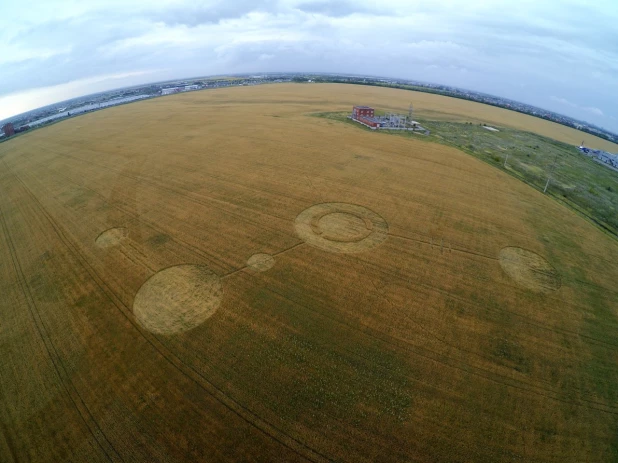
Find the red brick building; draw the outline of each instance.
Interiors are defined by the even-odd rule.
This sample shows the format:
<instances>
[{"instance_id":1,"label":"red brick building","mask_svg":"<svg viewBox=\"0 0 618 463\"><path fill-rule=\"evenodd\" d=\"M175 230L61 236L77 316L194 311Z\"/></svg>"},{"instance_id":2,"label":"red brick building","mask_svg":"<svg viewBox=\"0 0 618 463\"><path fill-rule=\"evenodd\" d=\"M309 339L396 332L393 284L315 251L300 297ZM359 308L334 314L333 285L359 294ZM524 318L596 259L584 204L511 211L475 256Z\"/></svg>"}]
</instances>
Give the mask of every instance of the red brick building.
<instances>
[{"instance_id":1,"label":"red brick building","mask_svg":"<svg viewBox=\"0 0 618 463\"><path fill-rule=\"evenodd\" d=\"M354 120L372 128L377 128L381 126L377 119L375 119L375 112L373 108L366 106L354 106L352 116L353 120Z\"/></svg>"},{"instance_id":2,"label":"red brick building","mask_svg":"<svg viewBox=\"0 0 618 463\"><path fill-rule=\"evenodd\" d=\"M370 107L366 106L354 106L352 116L354 119L358 119L360 117L374 117L374 109Z\"/></svg>"},{"instance_id":3,"label":"red brick building","mask_svg":"<svg viewBox=\"0 0 618 463\"><path fill-rule=\"evenodd\" d=\"M371 117L360 116L356 118L357 121L362 123L368 126L373 128L377 128L380 127L380 123L375 119Z\"/></svg>"},{"instance_id":4,"label":"red brick building","mask_svg":"<svg viewBox=\"0 0 618 463\"><path fill-rule=\"evenodd\" d=\"M2 127L2 131L5 133L6 137L8 137L14 135L15 133L14 127L12 123L7 123Z\"/></svg>"}]
</instances>

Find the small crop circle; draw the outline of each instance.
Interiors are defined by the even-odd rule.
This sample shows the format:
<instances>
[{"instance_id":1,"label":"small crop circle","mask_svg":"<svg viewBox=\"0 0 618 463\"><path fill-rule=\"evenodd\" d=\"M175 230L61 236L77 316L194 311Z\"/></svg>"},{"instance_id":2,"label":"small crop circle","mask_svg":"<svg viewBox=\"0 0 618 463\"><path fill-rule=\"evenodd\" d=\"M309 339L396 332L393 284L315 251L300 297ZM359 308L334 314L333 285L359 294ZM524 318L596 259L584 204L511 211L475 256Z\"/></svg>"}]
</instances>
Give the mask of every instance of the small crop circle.
<instances>
[{"instance_id":1,"label":"small crop circle","mask_svg":"<svg viewBox=\"0 0 618 463\"><path fill-rule=\"evenodd\" d=\"M247 261L247 266L254 270L259 272L263 272L268 270L274 266L275 260L271 255L263 253L253 254Z\"/></svg>"}]
</instances>

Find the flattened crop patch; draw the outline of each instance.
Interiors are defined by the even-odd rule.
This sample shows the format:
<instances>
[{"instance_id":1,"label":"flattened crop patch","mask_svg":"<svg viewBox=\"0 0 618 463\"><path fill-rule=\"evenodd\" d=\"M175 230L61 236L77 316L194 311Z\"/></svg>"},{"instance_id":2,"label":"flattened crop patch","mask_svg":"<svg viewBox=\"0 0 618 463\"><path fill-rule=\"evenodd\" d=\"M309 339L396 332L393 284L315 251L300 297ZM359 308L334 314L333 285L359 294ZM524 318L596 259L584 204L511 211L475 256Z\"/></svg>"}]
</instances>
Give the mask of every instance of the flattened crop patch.
<instances>
[{"instance_id":1,"label":"flattened crop patch","mask_svg":"<svg viewBox=\"0 0 618 463\"><path fill-rule=\"evenodd\" d=\"M214 314L221 302L223 295L223 290L219 277L206 266L200 265L183 264L165 269L155 274L144 283L136 294L133 305L133 311L136 318L143 327L152 333L168 335L187 331L200 325Z\"/></svg>"},{"instance_id":2,"label":"flattened crop patch","mask_svg":"<svg viewBox=\"0 0 618 463\"><path fill-rule=\"evenodd\" d=\"M101 248L106 248L118 245L122 241L128 237L129 232L127 228L120 227L116 228L111 228L99 234L95 240L96 245Z\"/></svg>"},{"instance_id":3,"label":"flattened crop patch","mask_svg":"<svg viewBox=\"0 0 618 463\"><path fill-rule=\"evenodd\" d=\"M274 265L275 261L271 255L263 253L259 253L253 255L249 258L246 265L255 271L262 272L269 270Z\"/></svg>"},{"instance_id":4,"label":"flattened crop patch","mask_svg":"<svg viewBox=\"0 0 618 463\"><path fill-rule=\"evenodd\" d=\"M327 251L339 253L355 253L367 251L383 243L388 238L388 224L381 216L365 207L359 205L344 203L324 203L312 206L300 213L295 220L295 230L299 237L308 244Z\"/></svg>"},{"instance_id":5,"label":"flattened crop patch","mask_svg":"<svg viewBox=\"0 0 618 463\"><path fill-rule=\"evenodd\" d=\"M502 268L506 274L521 286L537 292L544 292L555 291L561 287L561 281L560 276L557 271L549 262L539 255L531 251L522 248L514 247L506 247L501 250L499 256L499 261Z\"/></svg>"}]
</instances>

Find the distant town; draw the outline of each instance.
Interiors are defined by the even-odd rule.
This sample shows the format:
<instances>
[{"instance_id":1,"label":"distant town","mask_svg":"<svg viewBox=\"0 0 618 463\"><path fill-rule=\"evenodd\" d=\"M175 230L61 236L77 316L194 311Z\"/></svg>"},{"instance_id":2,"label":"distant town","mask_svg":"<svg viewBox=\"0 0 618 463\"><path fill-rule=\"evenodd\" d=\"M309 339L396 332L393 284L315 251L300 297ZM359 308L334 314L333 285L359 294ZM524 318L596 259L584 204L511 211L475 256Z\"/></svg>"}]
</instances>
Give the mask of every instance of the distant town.
<instances>
[{"instance_id":1,"label":"distant town","mask_svg":"<svg viewBox=\"0 0 618 463\"><path fill-rule=\"evenodd\" d=\"M443 85L426 83L402 79L393 79L369 76L330 74L284 73L268 73L257 75L246 74L229 76L203 77L155 83L109 91L77 98L30 111L0 122L0 140L9 136L57 121L61 119L119 104L124 104L140 99L151 98L181 92L223 87L256 85L282 82L331 83L355 84L398 88L443 95L487 104L512 110L561 124L613 142L618 143L618 135L589 123L526 104L499 97Z\"/></svg>"}]
</instances>

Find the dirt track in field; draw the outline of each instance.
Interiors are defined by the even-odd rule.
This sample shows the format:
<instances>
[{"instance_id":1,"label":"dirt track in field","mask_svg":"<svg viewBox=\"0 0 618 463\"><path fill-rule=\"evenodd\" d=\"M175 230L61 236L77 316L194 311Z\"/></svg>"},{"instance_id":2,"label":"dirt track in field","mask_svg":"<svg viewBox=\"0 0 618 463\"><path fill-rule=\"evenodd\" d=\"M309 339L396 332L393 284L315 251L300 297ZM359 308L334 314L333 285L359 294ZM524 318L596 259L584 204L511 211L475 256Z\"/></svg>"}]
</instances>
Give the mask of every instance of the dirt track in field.
<instances>
[{"instance_id":1,"label":"dirt track in field","mask_svg":"<svg viewBox=\"0 0 618 463\"><path fill-rule=\"evenodd\" d=\"M108 109L37 130L0 145L0 461L611 461L616 455L615 430L618 425L617 313L618 244L575 214L522 183L457 150L417 140L364 131L354 126L309 116L313 112L342 110L356 104L408 106L409 92L342 85L277 85L187 93ZM414 93L415 109L453 115L481 111L484 123L522 125L566 140L576 135L500 110Z\"/></svg>"}]
</instances>

